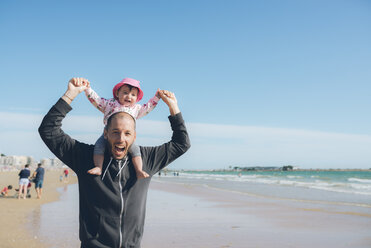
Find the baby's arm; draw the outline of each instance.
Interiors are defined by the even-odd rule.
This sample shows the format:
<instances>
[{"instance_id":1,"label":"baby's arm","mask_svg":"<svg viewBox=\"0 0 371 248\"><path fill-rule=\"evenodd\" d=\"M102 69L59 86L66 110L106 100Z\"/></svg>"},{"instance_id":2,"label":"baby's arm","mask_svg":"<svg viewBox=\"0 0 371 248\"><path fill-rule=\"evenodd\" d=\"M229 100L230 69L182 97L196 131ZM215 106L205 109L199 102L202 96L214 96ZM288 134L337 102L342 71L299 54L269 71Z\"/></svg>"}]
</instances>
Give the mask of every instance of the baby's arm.
<instances>
[{"instance_id":1,"label":"baby's arm","mask_svg":"<svg viewBox=\"0 0 371 248\"><path fill-rule=\"evenodd\" d=\"M157 105L160 99L159 90L159 88L156 92L155 96L150 99L146 104L140 106L140 109L137 118L138 119L146 115L154 109Z\"/></svg>"},{"instance_id":2,"label":"baby's arm","mask_svg":"<svg viewBox=\"0 0 371 248\"><path fill-rule=\"evenodd\" d=\"M107 105L107 99L99 97L99 95L90 87L85 90L85 94L88 99L97 109L103 113L105 112L105 109Z\"/></svg>"}]
</instances>

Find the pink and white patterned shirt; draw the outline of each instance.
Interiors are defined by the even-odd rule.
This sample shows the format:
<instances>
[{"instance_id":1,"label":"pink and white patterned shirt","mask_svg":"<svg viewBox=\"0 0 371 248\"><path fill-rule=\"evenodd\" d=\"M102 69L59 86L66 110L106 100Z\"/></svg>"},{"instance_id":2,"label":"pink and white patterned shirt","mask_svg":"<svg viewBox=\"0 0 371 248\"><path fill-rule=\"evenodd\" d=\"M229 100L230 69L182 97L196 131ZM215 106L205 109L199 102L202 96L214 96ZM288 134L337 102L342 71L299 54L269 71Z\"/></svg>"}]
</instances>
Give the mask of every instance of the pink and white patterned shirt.
<instances>
[{"instance_id":1,"label":"pink and white patterned shirt","mask_svg":"<svg viewBox=\"0 0 371 248\"><path fill-rule=\"evenodd\" d=\"M126 107L120 104L115 98L107 99L100 97L95 91L89 88L84 91L89 101L100 111L105 115L103 121L105 126L109 117L115 113L120 112L125 112L131 115L136 119L138 119L146 115L154 109L160 99L156 96L152 97L145 105L136 104L132 106Z\"/></svg>"}]
</instances>

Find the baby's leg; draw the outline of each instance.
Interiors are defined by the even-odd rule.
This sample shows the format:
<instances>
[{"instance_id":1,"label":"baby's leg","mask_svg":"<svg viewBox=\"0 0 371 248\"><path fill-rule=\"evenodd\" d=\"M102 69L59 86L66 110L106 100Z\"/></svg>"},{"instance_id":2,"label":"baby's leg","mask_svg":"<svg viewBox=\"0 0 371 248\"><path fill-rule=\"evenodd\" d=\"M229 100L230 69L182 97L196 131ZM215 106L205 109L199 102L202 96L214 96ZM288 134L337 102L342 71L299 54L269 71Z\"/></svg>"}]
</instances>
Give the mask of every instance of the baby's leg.
<instances>
[{"instance_id":1,"label":"baby's leg","mask_svg":"<svg viewBox=\"0 0 371 248\"><path fill-rule=\"evenodd\" d=\"M143 165L140 150L139 146L138 146L134 143L133 143L130 148L129 151L132 157L132 161L136 172L137 178L140 179L149 177L149 175L144 171L143 170Z\"/></svg>"},{"instance_id":2,"label":"baby's leg","mask_svg":"<svg viewBox=\"0 0 371 248\"><path fill-rule=\"evenodd\" d=\"M89 174L97 175L101 175L102 171L102 168L104 160L105 141L103 134L96 142L94 148L94 153L93 157L94 165L95 167L89 170L88 171Z\"/></svg>"}]
</instances>

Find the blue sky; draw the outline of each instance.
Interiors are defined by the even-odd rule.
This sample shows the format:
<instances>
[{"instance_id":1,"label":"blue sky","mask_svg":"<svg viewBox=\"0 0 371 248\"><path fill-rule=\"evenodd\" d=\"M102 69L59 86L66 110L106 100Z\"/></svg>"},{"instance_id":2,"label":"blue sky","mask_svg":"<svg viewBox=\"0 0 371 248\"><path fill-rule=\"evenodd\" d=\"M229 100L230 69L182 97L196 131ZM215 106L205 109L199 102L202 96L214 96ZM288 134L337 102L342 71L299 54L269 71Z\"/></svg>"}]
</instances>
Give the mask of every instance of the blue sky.
<instances>
[{"instance_id":1,"label":"blue sky","mask_svg":"<svg viewBox=\"0 0 371 248\"><path fill-rule=\"evenodd\" d=\"M303 168L371 168L371 119L370 115L371 99L371 2L358 0L348 1L199 1L0 1L0 79L1 85L0 114L0 152L9 155L33 155L36 159L53 156L42 143L36 131L42 117L64 92L69 79L76 76L88 78L96 91L103 97L111 97L112 86L126 76L140 80L145 94L142 103L149 99L158 88L174 91L191 133L192 149L183 157L174 163L173 167L197 169L226 168L230 165L251 166L278 166L293 164ZM81 94L75 101L65 129L71 136L92 144L102 130L102 117ZM167 117L168 111L163 103L138 123L138 143L145 145L156 145L169 139Z\"/></svg>"}]
</instances>

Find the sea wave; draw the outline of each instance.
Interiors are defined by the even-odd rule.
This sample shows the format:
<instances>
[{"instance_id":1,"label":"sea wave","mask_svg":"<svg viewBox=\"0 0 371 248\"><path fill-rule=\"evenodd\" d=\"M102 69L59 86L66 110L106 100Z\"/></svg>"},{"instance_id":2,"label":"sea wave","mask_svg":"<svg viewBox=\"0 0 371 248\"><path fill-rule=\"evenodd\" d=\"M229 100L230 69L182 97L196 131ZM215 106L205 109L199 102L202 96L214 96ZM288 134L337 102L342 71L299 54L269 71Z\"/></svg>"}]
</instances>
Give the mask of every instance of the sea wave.
<instances>
[{"instance_id":1,"label":"sea wave","mask_svg":"<svg viewBox=\"0 0 371 248\"><path fill-rule=\"evenodd\" d=\"M371 179L367 179L353 178L349 178L348 181L352 182L367 183L371 184Z\"/></svg>"},{"instance_id":2,"label":"sea wave","mask_svg":"<svg viewBox=\"0 0 371 248\"><path fill-rule=\"evenodd\" d=\"M338 180L335 178L330 179L321 177L314 176L286 175L264 175L260 174L240 175L240 176L233 174L216 174L194 173L181 173L183 174L180 176L190 179L206 180L221 181L230 181L244 183L253 183L286 186L308 188L313 189L330 191L334 192L343 193L363 195L371 195L371 184L371 180L367 179L351 178L347 180Z\"/></svg>"}]
</instances>

